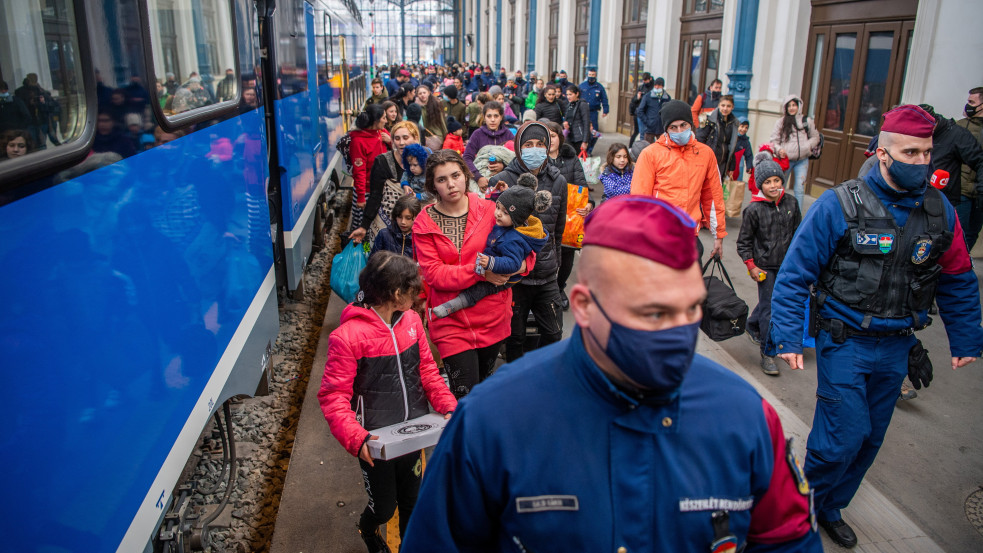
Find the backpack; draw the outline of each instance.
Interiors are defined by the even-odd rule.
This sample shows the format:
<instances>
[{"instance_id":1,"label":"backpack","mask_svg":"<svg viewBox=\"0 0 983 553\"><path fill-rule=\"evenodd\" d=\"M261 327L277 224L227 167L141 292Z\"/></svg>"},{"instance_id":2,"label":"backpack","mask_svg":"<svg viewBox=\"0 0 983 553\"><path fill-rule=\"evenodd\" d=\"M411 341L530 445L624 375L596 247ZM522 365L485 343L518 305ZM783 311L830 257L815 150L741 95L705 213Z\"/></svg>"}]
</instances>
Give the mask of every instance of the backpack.
<instances>
[{"instance_id":1,"label":"backpack","mask_svg":"<svg viewBox=\"0 0 983 553\"><path fill-rule=\"evenodd\" d=\"M710 338L715 341L722 341L743 334L745 330L749 311L748 305L738 297L727 272L719 258L714 256L703 265L704 280L707 290L707 296L703 308L703 318L700 325L701 330ZM718 277L713 274L718 267L726 280L726 284ZM712 263L714 266L706 277L707 269Z\"/></svg>"},{"instance_id":2,"label":"backpack","mask_svg":"<svg viewBox=\"0 0 983 553\"><path fill-rule=\"evenodd\" d=\"M336 145L336 149L341 155L348 170L351 171L352 167L351 151L351 144L352 140L350 132L347 132L339 139Z\"/></svg>"}]
</instances>

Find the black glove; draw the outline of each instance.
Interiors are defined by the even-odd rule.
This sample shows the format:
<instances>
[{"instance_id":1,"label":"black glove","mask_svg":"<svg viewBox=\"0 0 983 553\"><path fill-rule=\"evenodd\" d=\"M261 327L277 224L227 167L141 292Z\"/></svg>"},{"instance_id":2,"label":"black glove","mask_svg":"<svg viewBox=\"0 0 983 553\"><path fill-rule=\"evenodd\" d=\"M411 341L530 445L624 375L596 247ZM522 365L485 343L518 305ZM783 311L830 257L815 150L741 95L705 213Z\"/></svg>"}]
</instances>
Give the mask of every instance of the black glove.
<instances>
[{"instance_id":1,"label":"black glove","mask_svg":"<svg viewBox=\"0 0 983 553\"><path fill-rule=\"evenodd\" d=\"M920 390L922 386L928 387L933 378L933 366L928 356L928 352L923 346L919 339L909 351L908 360L908 376L913 386L916 390Z\"/></svg>"}]
</instances>

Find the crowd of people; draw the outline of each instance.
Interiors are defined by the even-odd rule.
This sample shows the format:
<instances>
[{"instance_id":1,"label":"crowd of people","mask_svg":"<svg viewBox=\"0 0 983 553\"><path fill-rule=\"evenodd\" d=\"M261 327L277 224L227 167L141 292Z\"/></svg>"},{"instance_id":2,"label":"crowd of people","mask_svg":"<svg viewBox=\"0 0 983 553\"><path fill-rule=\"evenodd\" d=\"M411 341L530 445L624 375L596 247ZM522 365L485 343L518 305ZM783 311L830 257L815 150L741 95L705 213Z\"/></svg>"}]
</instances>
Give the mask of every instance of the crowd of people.
<instances>
[{"instance_id":1,"label":"crowd of people","mask_svg":"<svg viewBox=\"0 0 983 553\"><path fill-rule=\"evenodd\" d=\"M734 100L716 80L691 105L669 96L664 79L645 74L629 108L637 123L628 142L611 144L596 175L584 171L608 102L592 68L581 85L568 84L562 71L546 79L487 66L392 67L380 73L350 135L350 163L355 192L350 240L372 244L368 265L359 278L362 290L332 335L319 398L332 432L361 465L369 500L358 526L370 552L389 551L378 529L399 508L403 550L554 549L689 550L732 543L753 550L820 551L817 524L839 545L853 548L858 539L841 515L875 457L906 377L918 388L932 379L914 332L927 326L929 310L940 315L949 336L953 369L974 361L983 351L979 293L968 249L983 201L983 150L978 136L983 89L972 89L962 122L949 121L927 106L900 105L885 114L866 170L805 208L805 181L810 158L821 154L821 135L797 95L788 96L768 141L753 151L748 122L734 115ZM804 469L787 445L775 411L747 385L695 351L703 301L701 228L714 236L710 256L720 259L727 230L724 187L745 181L751 196L743 210L736 250L760 294L747 326L765 374L779 376L778 358L801 370L804 329L817 343L819 398ZM427 401L450 421L422 480L419 453L389 461L373 459L366 444L381 426L407 421ZM931 162L969 168L954 192L929 187ZM568 207L571 189L596 185L604 188L600 206ZM940 130L956 134L949 157L940 156ZM570 340L562 340L564 310L570 310L577 325ZM583 225L579 242L566 240L567 225ZM581 251L577 282L567 288L577 250ZM495 373L500 355L509 363Z\"/></svg>"}]
</instances>

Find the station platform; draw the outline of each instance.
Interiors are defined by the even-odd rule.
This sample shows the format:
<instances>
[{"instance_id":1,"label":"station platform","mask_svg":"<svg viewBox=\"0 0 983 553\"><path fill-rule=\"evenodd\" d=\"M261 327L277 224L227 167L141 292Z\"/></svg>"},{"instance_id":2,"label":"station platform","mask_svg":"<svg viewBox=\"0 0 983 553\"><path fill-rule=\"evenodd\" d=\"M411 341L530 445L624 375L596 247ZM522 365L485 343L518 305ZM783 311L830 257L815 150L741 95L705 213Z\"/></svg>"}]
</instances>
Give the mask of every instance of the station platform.
<instances>
[{"instance_id":1,"label":"station platform","mask_svg":"<svg viewBox=\"0 0 983 553\"><path fill-rule=\"evenodd\" d=\"M362 553L366 549L356 531L356 521L367 502L357 460L348 454L332 436L319 407L317 395L327 351L327 336L337 327L344 302L333 294L326 309L322 328L281 499L271 546L272 553ZM894 504L873 486L864 482L849 510L849 520L860 541L854 551L869 553L896 553L909 552L934 553L944 551ZM804 457L809 425L800 419L772 393L758 382L732 355L701 333L697 351L731 370L752 384L775 408L781 418L787 436L795 437L797 456ZM823 534L825 549L829 551L843 550ZM391 522L390 543L398 542L398 534ZM564 323L568 335L573 324L569 319Z\"/></svg>"}]
</instances>

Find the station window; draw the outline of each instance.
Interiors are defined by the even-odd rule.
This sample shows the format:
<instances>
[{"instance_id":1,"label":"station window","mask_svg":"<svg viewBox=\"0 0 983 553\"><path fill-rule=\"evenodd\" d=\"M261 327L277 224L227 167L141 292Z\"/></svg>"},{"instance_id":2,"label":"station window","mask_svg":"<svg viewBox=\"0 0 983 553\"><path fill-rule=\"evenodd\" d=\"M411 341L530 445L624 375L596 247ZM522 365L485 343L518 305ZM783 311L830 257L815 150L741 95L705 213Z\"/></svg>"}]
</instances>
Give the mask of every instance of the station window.
<instances>
[{"instance_id":1,"label":"station window","mask_svg":"<svg viewBox=\"0 0 983 553\"><path fill-rule=\"evenodd\" d=\"M203 0L192 2L181 0L145 0L145 15L149 23L154 88L151 92L156 99L155 111L159 111L169 127L181 126L216 116L227 108L238 105L240 90L240 76L234 32L233 13L230 0Z\"/></svg>"},{"instance_id":2,"label":"station window","mask_svg":"<svg viewBox=\"0 0 983 553\"><path fill-rule=\"evenodd\" d=\"M86 125L88 112L84 73L79 54L79 39L75 16L76 5L72 0L35 0L28 2L10 2L0 9L4 15L0 20L0 171L10 166L23 166L31 157L44 158L41 153L61 150L58 146L74 144L77 148Z\"/></svg>"}]
</instances>

